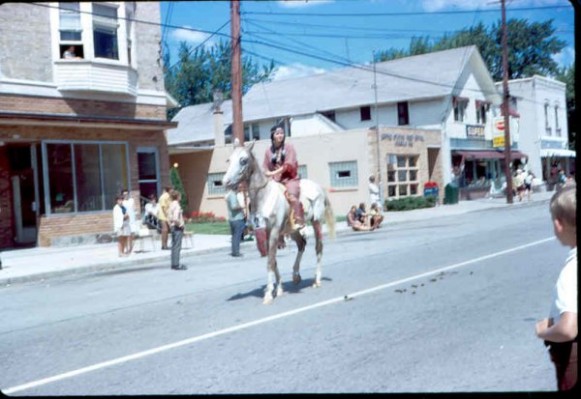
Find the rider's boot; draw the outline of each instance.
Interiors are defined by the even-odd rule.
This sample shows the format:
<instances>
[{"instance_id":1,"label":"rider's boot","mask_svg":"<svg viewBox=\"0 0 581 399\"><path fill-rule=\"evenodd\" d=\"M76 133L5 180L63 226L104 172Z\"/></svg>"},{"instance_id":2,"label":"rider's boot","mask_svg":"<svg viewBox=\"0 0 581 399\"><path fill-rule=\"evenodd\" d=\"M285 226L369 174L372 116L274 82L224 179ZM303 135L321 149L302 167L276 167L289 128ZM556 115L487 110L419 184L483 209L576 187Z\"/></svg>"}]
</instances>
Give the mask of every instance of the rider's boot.
<instances>
[{"instance_id":1,"label":"rider's boot","mask_svg":"<svg viewBox=\"0 0 581 399\"><path fill-rule=\"evenodd\" d=\"M294 222L294 229L295 229L299 230L305 228L304 211L302 204L299 200L297 200L291 203L291 204L293 212L292 213L294 217L293 224Z\"/></svg>"}]
</instances>

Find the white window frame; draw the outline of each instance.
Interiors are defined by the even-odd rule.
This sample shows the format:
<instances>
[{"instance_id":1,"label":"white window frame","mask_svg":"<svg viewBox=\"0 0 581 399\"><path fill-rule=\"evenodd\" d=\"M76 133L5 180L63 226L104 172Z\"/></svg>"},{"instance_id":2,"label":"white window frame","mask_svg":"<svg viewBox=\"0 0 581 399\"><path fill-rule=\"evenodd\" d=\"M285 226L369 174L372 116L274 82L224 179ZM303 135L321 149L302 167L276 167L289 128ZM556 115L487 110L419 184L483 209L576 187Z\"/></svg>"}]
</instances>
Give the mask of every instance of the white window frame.
<instances>
[{"instance_id":1,"label":"white window frame","mask_svg":"<svg viewBox=\"0 0 581 399\"><path fill-rule=\"evenodd\" d=\"M53 53L53 60L66 61L62 57L61 45L69 44L83 46L83 59L96 63L131 66L137 69L136 56L131 57L131 65L129 65L128 48L128 40L132 41L132 54L135 55L135 23L130 23L126 20L128 13L128 7L125 2L100 2L99 5L117 8L117 30L118 52L119 59L95 58L93 35L93 3L89 2L80 2L79 7L81 27L81 42L60 41L60 13L59 2L50 3L51 41ZM126 29L130 24L130 32ZM70 62L78 62L78 60L70 60Z\"/></svg>"},{"instance_id":2,"label":"white window frame","mask_svg":"<svg viewBox=\"0 0 581 399\"><path fill-rule=\"evenodd\" d=\"M211 197L218 196L222 196L226 194L226 190L222 183L222 179L226 172L221 172L219 173L208 173L207 178L207 182L208 196ZM218 183L220 184L215 184Z\"/></svg>"},{"instance_id":3,"label":"white window frame","mask_svg":"<svg viewBox=\"0 0 581 399\"><path fill-rule=\"evenodd\" d=\"M388 154L386 158L387 160L387 177L386 181L387 197L389 199L394 199L406 197L412 197L421 196L419 180L420 170L419 171L420 154ZM400 176L402 172L406 175L405 180L400 180ZM411 179L411 174L415 174L415 179ZM390 174L394 177L390 180ZM416 161L411 163L410 160ZM415 190L415 194L411 192Z\"/></svg>"}]
</instances>

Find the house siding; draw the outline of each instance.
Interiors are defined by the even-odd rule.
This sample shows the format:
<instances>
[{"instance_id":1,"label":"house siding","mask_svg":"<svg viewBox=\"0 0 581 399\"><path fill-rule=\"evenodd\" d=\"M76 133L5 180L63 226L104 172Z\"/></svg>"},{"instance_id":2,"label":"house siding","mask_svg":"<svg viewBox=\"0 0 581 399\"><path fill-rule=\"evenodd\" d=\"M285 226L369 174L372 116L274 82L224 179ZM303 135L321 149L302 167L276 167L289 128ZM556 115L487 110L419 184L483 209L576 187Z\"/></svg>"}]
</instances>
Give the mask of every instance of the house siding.
<instances>
[{"instance_id":1,"label":"house siding","mask_svg":"<svg viewBox=\"0 0 581 399\"><path fill-rule=\"evenodd\" d=\"M48 7L38 5L19 3L0 4L0 77L27 80L48 82L52 80L53 69L51 47L46 39L51 36ZM22 31L25 26L27 31Z\"/></svg>"},{"instance_id":2,"label":"house siding","mask_svg":"<svg viewBox=\"0 0 581 399\"><path fill-rule=\"evenodd\" d=\"M42 143L51 140L67 143L126 143L128 187L136 205L136 212L140 212L140 198L138 149L145 147L154 148L157 153L158 187L169 185L169 158L165 133L170 124L166 124L166 102L161 59L159 55L160 27L157 25L134 23L132 66L137 68L137 73L126 64L125 43L119 43L119 61L109 62L96 61L102 71L124 69L136 75L135 92L118 93L113 81L94 91L88 83L85 90L62 90L54 81L55 66L64 65L68 68L83 67L95 60L87 59L79 63L62 61L59 54L54 53L58 39L51 23L58 12L51 8L58 3L46 3L47 7L17 3L7 3L0 6L0 114L4 114L0 120L0 202L3 216L1 223L0 248L22 245L16 239L15 209L19 203L12 198L15 191L12 185L13 175L18 175L22 166L7 154L16 149L38 153L36 162L31 156L25 171L36 175L40 188L33 190L41 203L32 205L39 209L34 227L36 239L31 243L42 246L65 245L99 241L101 236L110 236L113 229L111 210L115 204L105 204L105 210L87 212L51 213L43 209L48 191L44 186L45 162ZM160 22L159 2L135 2L135 20ZM119 26L119 39L124 38L125 26ZM22 198L22 203L29 205L35 198ZM30 209L26 209L27 215L30 223ZM120 9L120 18L124 15L124 8ZM93 51L85 48L86 55Z\"/></svg>"}]
</instances>

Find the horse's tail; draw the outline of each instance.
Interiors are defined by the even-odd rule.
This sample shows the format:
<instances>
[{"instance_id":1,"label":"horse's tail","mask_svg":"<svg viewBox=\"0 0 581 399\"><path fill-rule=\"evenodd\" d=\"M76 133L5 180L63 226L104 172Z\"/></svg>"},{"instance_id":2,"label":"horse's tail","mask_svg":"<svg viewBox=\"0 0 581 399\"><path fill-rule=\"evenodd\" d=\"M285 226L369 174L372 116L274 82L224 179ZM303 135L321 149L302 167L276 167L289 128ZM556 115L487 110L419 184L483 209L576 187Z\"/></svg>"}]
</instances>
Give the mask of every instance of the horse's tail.
<instances>
[{"instance_id":1,"label":"horse's tail","mask_svg":"<svg viewBox=\"0 0 581 399\"><path fill-rule=\"evenodd\" d=\"M324 196L325 214L325 218L328 230L329 237L333 240L336 236L335 225L335 217L327 194L326 191Z\"/></svg>"}]
</instances>

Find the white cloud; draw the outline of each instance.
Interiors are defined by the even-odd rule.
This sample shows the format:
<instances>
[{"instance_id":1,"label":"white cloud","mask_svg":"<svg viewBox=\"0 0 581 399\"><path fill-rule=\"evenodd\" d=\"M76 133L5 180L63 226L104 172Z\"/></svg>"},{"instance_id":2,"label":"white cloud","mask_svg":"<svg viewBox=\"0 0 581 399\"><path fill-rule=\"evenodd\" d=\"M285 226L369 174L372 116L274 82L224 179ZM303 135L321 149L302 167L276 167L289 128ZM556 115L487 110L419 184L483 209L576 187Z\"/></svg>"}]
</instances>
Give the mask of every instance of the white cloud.
<instances>
[{"instance_id":1,"label":"white cloud","mask_svg":"<svg viewBox=\"0 0 581 399\"><path fill-rule=\"evenodd\" d=\"M331 3L335 0L279 0L278 3L280 6L288 8L301 8L305 7L326 4Z\"/></svg>"},{"instance_id":2,"label":"white cloud","mask_svg":"<svg viewBox=\"0 0 581 399\"><path fill-rule=\"evenodd\" d=\"M323 73L327 71L322 68L312 67L307 65L296 63L292 63L294 64L285 65L277 67L272 76L273 80L281 80L285 79L302 77L310 75Z\"/></svg>"},{"instance_id":3,"label":"white cloud","mask_svg":"<svg viewBox=\"0 0 581 399\"><path fill-rule=\"evenodd\" d=\"M499 8L500 3L496 1L486 0L422 0L422 5L423 9L429 12L438 11L446 9L460 9L464 10L492 8ZM509 7L522 7L556 5L565 5L568 3L563 0L516 0L509 2L507 2Z\"/></svg>"},{"instance_id":4,"label":"white cloud","mask_svg":"<svg viewBox=\"0 0 581 399\"><path fill-rule=\"evenodd\" d=\"M174 29L170 35L172 39L178 42L184 41L191 44L198 44L202 42L207 39L210 35L206 33L190 30L189 29L193 29L189 26L186 25L182 27L187 28L187 29ZM206 43L206 46L213 46L213 38Z\"/></svg>"},{"instance_id":5,"label":"white cloud","mask_svg":"<svg viewBox=\"0 0 581 399\"><path fill-rule=\"evenodd\" d=\"M558 63L560 67L570 67L575 59L575 49L572 47L565 47L561 52L557 54L552 57L554 61Z\"/></svg>"}]
</instances>

